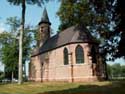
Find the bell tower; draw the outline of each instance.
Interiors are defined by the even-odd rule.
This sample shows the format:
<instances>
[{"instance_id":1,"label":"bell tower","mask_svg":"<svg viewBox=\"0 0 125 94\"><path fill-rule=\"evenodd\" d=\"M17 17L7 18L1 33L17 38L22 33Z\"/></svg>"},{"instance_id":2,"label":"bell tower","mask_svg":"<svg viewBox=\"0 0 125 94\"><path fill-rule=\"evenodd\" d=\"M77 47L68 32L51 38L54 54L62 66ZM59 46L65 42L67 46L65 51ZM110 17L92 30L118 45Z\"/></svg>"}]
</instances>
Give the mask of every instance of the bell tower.
<instances>
[{"instance_id":1,"label":"bell tower","mask_svg":"<svg viewBox=\"0 0 125 94\"><path fill-rule=\"evenodd\" d=\"M38 37L39 35L38 44L40 48L46 41L47 40L50 38L50 26L51 24L49 20L48 15L46 8L44 8L43 14L41 20L38 25L39 25L39 31L38 35L39 33Z\"/></svg>"}]
</instances>

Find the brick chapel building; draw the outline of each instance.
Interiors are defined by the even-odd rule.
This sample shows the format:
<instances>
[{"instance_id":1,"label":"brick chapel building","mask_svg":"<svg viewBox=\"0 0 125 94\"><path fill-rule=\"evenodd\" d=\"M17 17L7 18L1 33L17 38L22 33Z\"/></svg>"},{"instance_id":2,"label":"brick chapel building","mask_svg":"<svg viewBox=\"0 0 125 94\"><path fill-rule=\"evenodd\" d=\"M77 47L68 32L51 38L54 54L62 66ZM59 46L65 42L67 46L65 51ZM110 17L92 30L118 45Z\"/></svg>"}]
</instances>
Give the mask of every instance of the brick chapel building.
<instances>
[{"instance_id":1,"label":"brick chapel building","mask_svg":"<svg viewBox=\"0 0 125 94\"><path fill-rule=\"evenodd\" d=\"M29 80L36 81L57 81L76 82L95 81L103 80L106 77L105 64L102 63L99 53L98 48L98 42L94 40L94 39L84 26L81 25L77 26L79 25L72 26L51 37L50 34L50 27L51 23L50 23L46 9L44 9L43 16L40 22L39 23L39 37L40 37L38 41L40 46L35 49L34 50L31 56L31 60L29 68Z\"/></svg>"}]
</instances>

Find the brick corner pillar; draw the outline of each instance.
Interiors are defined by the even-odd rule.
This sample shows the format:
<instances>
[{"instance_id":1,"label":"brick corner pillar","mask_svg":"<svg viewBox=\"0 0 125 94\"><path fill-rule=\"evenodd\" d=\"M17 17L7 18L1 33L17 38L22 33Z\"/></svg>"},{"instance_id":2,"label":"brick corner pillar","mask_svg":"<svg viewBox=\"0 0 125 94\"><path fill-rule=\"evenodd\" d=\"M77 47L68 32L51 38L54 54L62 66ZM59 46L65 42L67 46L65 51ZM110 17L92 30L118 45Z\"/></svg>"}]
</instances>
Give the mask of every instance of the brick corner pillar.
<instances>
[{"instance_id":1,"label":"brick corner pillar","mask_svg":"<svg viewBox=\"0 0 125 94\"><path fill-rule=\"evenodd\" d=\"M41 61L40 56L36 56L34 64L35 68L36 75L35 76L35 81L41 82L42 81L42 77L41 72L42 74L41 69Z\"/></svg>"}]
</instances>

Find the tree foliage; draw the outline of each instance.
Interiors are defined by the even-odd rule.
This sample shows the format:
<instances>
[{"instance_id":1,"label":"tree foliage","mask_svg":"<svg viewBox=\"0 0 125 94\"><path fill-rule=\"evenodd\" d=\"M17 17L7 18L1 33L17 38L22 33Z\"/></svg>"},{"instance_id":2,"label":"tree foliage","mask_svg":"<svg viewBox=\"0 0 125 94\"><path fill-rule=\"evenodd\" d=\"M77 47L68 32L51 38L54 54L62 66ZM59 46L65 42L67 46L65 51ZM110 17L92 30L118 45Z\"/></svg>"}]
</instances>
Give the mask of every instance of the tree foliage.
<instances>
[{"instance_id":1,"label":"tree foliage","mask_svg":"<svg viewBox=\"0 0 125 94\"><path fill-rule=\"evenodd\" d=\"M39 6L43 6L40 4L45 4L43 3L50 1L48 0L25 0L27 4L33 5L36 4ZM22 1L23 0L8 0L7 1L11 3L9 4L17 5L21 5Z\"/></svg>"},{"instance_id":2,"label":"tree foliage","mask_svg":"<svg viewBox=\"0 0 125 94\"><path fill-rule=\"evenodd\" d=\"M125 41L125 9L124 5L125 1L123 0L117 0L117 5L115 13L115 15L119 16L116 18L120 20L120 23L119 21L118 25L116 29L116 31L121 33L121 39L119 43L117 55L115 56L120 57L121 57L121 56L125 58L125 45L124 47Z\"/></svg>"},{"instance_id":3,"label":"tree foliage","mask_svg":"<svg viewBox=\"0 0 125 94\"><path fill-rule=\"evenodd\" d=\"M89 11L89 6L87 0L62 0L61 3L61 5L59 11L58 10L57 14L60 18L61 22L61 25L59 27L60 30L66 29L68 27L74 25L83 23L86 25L90 24L91 21L94 15Z\"/></svg>"},{"instance_id":4,"label":"tree foliage","mask_svg":"<svg viewBox=\"0 0 125 94\"><path fill-rule=\"evenodd\" d=\"M4 80L4 72L0 70L0 82L3 78Z\"/></svg>"},{"instance_id":5,"label":"tree foliage","mask_svg":"<svg viewBox=\"0 0 125 94\"><path fill-rule=\"evenodd\" d=\"M5 66L5 73L13 74L11 73L15 71L16 71L16 70L18 63L17 64L18 60L18 51L17 47L18 49L18 44L17 44L15 39L12 38L12 34L10 33L6 33L8 32L1 34L0 35L0 40L2 40L2 46L1 50L2 54L1 53L2 62Z\"/></svg>"},{"instance_id":6,"label":"tree foliage","mask_svg":"<svg viewBox=\"0 0 125 94\"><path fill-rule=\"evenodd\" d=\"M118 49L120 48L124 49L124 47L122 46L119 47L119 44L120 38L123 39L120 32L117 31L120 23L122 23L119 19L120 15L119 17L118 12L120 12L120 10L117 11L117 9L120 7L118 6L120 2L116 0L62 0L61 3L61 5L59 10L57 13L61 21L60 28L59 26L60 31L67 28L67 27L78 24L84 24L91 34L98 40L100 40L100 52L102 57L106 57L104 59L104 61L109 60L113 60L117 57L121 55L119 54L118 53ZM121 44L123 45L123 44L123 40ZM124 51L123 53L125 53Z\"/></svg>"},{"instance_id":7,"label":"tree foliage","mask_svg":"<svg viewBox=\"0 0 125 94\"><path fill-rule=\"evenodd\" d=\"M1 33L0 36L0 42L2 47L1 48L1 52L2 52L1 54L2 62L5 66L5 68L6 74L10 74L13 70L15 74L13 75L16 75L17 78L18 67L19 47L19 42L18 44L19 39L18 41L19 32L17 31L20 25L20 19L16 17L11 17L7 19L7 25L11 26L10 27L10 31ZM25 31L23 35L24 36L23 39L23 63L25 66L25 62L29 60L30 55L31 51L31 45L33 40L33 36L32 36L34 32L32 31L34 30L30 30L30 26L26 26Z\"/></svg>"},{"instance_id":8,"label":"tree foliage","mask_svg":"<svg viewBox=\"0 0 125 94\"><path fill-rule=\"evenodd\" d=\"M125 65L121 65L118 63L116 63L112 65L108 65L108 74L110 79L120 78L121 79L125 78Z\"/></svg>"},{"instance_id":9,"label":"tree foliage","mask_svg":"<svg viewBox=\"0 0 125 94\"><path fill-rule=\"evenodd\" d=\"M116 57L124 57L125 59L125 46L124 48L125 40L125 9L124 5L125 1L123 0L105 0L99 1L95 0L91 0L93 4L97 7L97 10L103 11L100 9L104 9L111 12L111 19L115 24L113 25L116 25L114 29L111 31L114 31L112 35L111 33L110 36L116 35L120 35L120 41L115 40L113 41L118 43L116 43L117 45L117 50L114 50L112 52L114 51L113 56ZM100 2L104 2L102 1L107 2L106 7L101 5L104 4Z\"/></svg>"}]
</instances>

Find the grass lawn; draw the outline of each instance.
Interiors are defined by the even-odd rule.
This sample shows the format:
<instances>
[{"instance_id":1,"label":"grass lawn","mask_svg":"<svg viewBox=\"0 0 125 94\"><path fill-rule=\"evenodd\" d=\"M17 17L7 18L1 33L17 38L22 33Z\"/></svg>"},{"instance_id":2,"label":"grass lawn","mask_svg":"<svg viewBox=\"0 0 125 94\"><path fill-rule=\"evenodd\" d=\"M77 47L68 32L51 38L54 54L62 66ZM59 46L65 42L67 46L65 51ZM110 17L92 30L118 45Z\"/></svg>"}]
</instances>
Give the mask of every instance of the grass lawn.
<instances>
[{"instance_id":1,"label":"grass lawn","mask_svg":"<svg viewBox=\"0 0 125 94\"><path fill-rule=\"evenodd\" d=\"M86 83L72 83L56 82L41 83L29 82L23 83L22 85L14 84L6 84L2 85L1 83L0 88L0 94L125 94L125 80L121 81L108 81L102 82Z\"/></svg>"}]
</instances>

